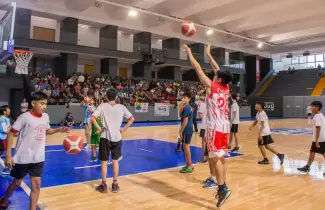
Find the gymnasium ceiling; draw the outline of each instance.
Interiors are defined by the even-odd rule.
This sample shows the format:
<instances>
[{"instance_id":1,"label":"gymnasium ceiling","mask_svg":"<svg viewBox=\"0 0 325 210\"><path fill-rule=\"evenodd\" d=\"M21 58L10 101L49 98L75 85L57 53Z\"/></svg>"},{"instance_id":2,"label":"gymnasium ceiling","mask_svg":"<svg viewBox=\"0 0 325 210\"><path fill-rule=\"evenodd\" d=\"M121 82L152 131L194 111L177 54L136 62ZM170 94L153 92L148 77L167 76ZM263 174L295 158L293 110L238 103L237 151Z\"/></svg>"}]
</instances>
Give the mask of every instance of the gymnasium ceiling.
<instances>
[{"instance_id":1,"label":"gymnasium ceiling","mask_svg":"<svg viewBox=\"0 0 325 210\"><path fill-rule=\"evenodd\" d=\"M36 14L44 17L48 16L52 18L61 19L68 16L79 18L81 23L89 25L93 27L101 27L108 24L120 26L122 30L132 33L139 31L148 31L153 33L156 38L176 37L191 42L200 42L204 43L209 42L216 46L236 51L241 51L254 54L259 54L263 56L270 56L270 54L295 52L300 53L306 50L316 51L318 50L324 52L325 44L325 20L324 16L325 6L324 0L273 0L267 1L253 0L142 0L62 0L16 0L18 7L29 8ZM127 13L131 10L122 6L112 5L110 2L142 8L148 11L168 16L172 16L183 19L188 20L214 28L234 33L245 37L249 37L260 41L265 42L261 48L257 48L258 42L257 42L233 35L215 31L210 35L206 35L207 29L202 27L197 26L197 34L191 38L186 38L180 34L180 22L153 14L149 14L139 11L136 17L129 17Z\"/></svg>"}]
</instances>

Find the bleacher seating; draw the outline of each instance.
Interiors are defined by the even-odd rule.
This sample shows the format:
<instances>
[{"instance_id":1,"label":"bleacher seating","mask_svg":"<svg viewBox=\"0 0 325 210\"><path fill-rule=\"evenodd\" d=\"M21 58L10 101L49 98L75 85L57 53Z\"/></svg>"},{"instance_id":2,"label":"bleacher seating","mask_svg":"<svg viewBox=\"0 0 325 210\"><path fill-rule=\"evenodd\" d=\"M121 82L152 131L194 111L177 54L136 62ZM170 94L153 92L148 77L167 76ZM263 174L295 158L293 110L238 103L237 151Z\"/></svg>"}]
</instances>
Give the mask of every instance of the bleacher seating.
<instances>
[{"instance_id":1,"label":"bleacher seating","mask_svg":"<svg viewBox=\"0 0 325 210\"><path fill-rule=\"evenodd\" d=\"M288 71L281 71L278 73L276 77L270 85L265 91L265 92L261 95L265 97L268 96L304 96L311 95L313 89L319 80L320 78L317 74L317 72L313 71L309 69L310 70L297 70L289 74Z\"/></svg>"}]
</instances>

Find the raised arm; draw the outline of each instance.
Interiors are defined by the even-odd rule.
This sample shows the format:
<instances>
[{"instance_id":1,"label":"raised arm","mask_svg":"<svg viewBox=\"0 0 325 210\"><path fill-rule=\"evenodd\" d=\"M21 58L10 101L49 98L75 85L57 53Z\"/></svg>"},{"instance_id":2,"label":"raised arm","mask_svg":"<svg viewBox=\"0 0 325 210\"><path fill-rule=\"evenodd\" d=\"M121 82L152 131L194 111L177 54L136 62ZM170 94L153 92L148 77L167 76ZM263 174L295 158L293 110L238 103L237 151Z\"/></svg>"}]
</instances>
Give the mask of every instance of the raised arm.
<instances>
[{"instance_id":1,"label":"raised arm","mask_svg":"<svg viewBox=\"0 0 325 210\"><path fill-rule=\"evenodd\" d=\"M187 53L189 57L189 59L197 74L201 82L205 87L210 88L211 86L211 81L206 75L202 69L200 65L196 60L193 55L190 48L186 45L184 43L184 49Z\"/></svg>"},{"instance_id":2,"label":"raised arm","mask_svg":"<svg viewBox=\"0 0 325 210\"><path fill-rule=\"evenodd\" d=\"M211 55L210 50L211 52L211 44L208 44L206 47L206 53L208 57L210 64L215 74L216 73L220 70L220 69L219 65L217 63Z\"/></svg>"}]
</instances>

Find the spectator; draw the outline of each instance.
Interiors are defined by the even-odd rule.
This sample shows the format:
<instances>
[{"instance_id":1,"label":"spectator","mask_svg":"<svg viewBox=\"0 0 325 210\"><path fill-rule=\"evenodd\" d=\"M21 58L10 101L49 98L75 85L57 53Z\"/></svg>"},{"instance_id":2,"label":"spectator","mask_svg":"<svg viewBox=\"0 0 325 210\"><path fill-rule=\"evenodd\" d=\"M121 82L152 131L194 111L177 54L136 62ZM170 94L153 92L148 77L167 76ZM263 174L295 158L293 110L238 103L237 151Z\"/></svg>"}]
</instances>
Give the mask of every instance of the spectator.
<instances>
[{"instance_id":1,"label":"spectator","mask_svg":"<svg viewBox=\"0 0 325 210\"><path fill-rule=\"evenodd\" d=\"M6 72L8 76L11 76L15 71L15 65L16 67L15 59L13 58L9 59L8 59L6 63Z\"/></svg>"},{"instance_id":2,"label":"spectator","mask_svg":"<svg viewBox=\"0 0 325 210\"><path fill-rule=\"evenodd\" d=\"M27 98L24 98L21 103L20 105L20 109L21 113L25 113L28 109L28 103L26 99Z\"/></svg>"},{"instance_id":3,"label":"spectator","mask_svg":"<svg viewBox=\"0 0 325 210\"><path fill-rule=\"evenodd\" d=\"M74 125L74 119L71 112L69 112L66 117L65 120L65 124L70 127Z\"/></svg>"}]
</instances>

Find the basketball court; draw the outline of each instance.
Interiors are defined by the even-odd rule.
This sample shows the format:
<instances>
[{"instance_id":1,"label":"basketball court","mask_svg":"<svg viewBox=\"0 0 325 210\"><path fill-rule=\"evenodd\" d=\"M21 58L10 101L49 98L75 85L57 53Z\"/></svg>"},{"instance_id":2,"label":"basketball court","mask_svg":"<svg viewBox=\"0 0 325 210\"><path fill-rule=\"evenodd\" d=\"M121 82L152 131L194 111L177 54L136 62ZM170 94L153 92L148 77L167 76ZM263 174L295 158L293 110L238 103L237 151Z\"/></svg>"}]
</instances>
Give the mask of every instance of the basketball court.
<instances>
[{"instance_id":1,"label":"basketball court","mask_svg":"<svg viewBox=\"0 0 325 210\"><path fill-rule=\"evenodd\" d=\"M123 158L120 162L120 175L119 182L122 190L116 194L111 193L101 194L95 191L96 185L100 183L100 163L88 163L90 156L90 151L83 151L77 155L69 155L64 152L61 145L65 135L48 136L46 152L46 163L42 180L42 185L39 209L171 209L216 209L214 196L215 190L203 189L201 182L209 176L208 164L196 164L193 174L181 174L178 170L185 163L183 152L179 153L174 152L177 135L177 126L160 123L139 123L128 130L124 136L123 149ZM271 165L258 165L257 161L262 158L257 147L256 134L258 130L248 131L251 121L241 123L240 128L241 145L243 146L239 153L231 153L228 159L228 180L232 195L222 209L321 209L323 198L322 194L325 190L324 179L321 172L324 168L324 161L319 155L312 167L310 175L301 174L296 170L306 162L311 142L311 137L307 120L299 119L287 119L283 120L272 120L271 124L274 130L275 147L286 154L285 162L281 168L278 159L273 157ZM25 184L20 190L16 191L11 199L10 209L24 209L29 202L29 198L25 191L30 189L29 177L25 177ZM192 159L195 164L202 156L201 147L201 139L195 133L192 146ZM4 192L11 179L7 177L0 177L1 186L0 193ZM83 129L75 129L70 133L74 134L83 135ZM108 166L108 176L112 178L112 167ZM267 154L271 159L271 153Z\"/></svg>"}]
</instances>

